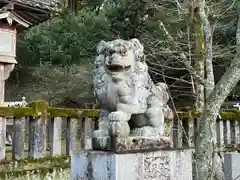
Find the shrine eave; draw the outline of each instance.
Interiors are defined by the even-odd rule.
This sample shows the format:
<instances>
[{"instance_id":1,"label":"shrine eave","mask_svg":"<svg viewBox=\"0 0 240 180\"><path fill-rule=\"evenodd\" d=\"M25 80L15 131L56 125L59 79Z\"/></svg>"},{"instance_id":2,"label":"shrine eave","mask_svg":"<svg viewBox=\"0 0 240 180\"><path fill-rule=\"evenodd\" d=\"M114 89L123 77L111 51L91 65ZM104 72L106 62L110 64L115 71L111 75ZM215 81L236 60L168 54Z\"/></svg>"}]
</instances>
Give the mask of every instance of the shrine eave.
<instances>
[{"instance_id":1,"label":"shrine eave","mask_svg":"<svg viewBox=\"0 0 240 180\"><path fill-rule=\"evenodd\" d=\"M30 26L31 24L32 26L32 24L24 19L20 16L18 16L14 11L10 12L12 11L0 11L0 20L4 20L4 18L6 22L7 21L9 25L18 24L21 26L25 27L26 28Z\"/></svg>"},{"instance_id":2,"label":"shrine eave","mask_svg":"<svg viewBox=\"0 0 240 180\"><path fill-rule=\"evenodd\" d=\"M23 19L27 22L29 22L29 25L32 26L38 24L47 20L51 17L51 12L55 11L53 10L55 9L45 6L39 6L39 4L35 6L32 4L25 4L15 0L15 1L0 0L0 12L7 11L11 12L22 19ZM30 2L29 0L28 2Z\"/></svg>"}]
</instances>

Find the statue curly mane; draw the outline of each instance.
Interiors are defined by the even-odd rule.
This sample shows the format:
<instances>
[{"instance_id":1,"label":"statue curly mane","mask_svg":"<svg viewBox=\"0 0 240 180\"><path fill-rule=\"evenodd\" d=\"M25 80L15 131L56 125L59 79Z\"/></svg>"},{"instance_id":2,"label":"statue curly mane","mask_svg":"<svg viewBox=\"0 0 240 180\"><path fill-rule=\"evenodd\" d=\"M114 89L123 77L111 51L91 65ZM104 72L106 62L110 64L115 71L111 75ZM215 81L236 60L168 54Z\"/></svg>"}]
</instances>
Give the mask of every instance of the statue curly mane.
<instances>
[{"instance_id":1,"label":"statue curly mane","mask_svg":"<svg viewBox=\"0 0 240 180\"><path fill-rule=\"evenodd\" d=\"M97 48L98 55L95 60L94 64L95 66L93 72L93 82L94 92L96 96L100 103L105 104L109 103L112 105L118 100L113 98L117 96L117 92L114 92L114 88L110 88L119 80L122 80L122 86L127 85L130 89L130 86L133 90L137 86L143 86L145 85L150 86L153 84L149 76L148 72L148 68L144 60L143 47L137 39L133 39L129 41L122 40L120 39L107 42L103 41L100 42ZM115 53L119 55L114 57L116 60L115 64L128 67L128 69L124 69L124 67L115 67L116 69L112 74L108 69L110 56ZM116 76L116 81L114 80L114 76ZM110 103L109 98L113 101ZM114 68L114 66L111 67Z\"/></svg>"},{"instance_id":2,"label":"statue curly mane","mask_svg":"<svg viewBox=\"0 0 240 180\"><path fill-rule=\"evenodd\" d=\"M164 118L171 113L167 105L167 102L169 98L167 90L167 85L163 83L154 84L148 73L148 67L144 60L143 47L137 39L127 40L117 39L109 42L103 41L100 42L97 48L98 55L97 56L94 63L95 66L93 70L93 83L94 93L98 101L101 108L100 114L99 129L94 132L94 137L108 137L109 133L117 136L121 134L125 136L129 133L134 136L163 136L164 130ZM119 122L121 124L114 126L115 122ZM112 128L109 129L110 125Z\"/></svg>"}]
</instances>

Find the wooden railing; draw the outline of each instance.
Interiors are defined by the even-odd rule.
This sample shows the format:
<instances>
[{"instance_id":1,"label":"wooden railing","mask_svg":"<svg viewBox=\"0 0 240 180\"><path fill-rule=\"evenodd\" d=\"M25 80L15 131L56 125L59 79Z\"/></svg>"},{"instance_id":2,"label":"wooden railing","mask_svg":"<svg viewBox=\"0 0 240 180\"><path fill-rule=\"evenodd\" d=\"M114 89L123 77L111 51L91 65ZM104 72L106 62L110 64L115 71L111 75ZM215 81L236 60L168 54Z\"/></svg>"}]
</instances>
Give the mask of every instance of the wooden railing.
<instances>
[{"instance_id":1,"label":"wooden railing","mask_svg":"<svg viewBox=\"0 0 240 180\"><path fill-rule=\"evenodd\" d=\"M71 152L81 148L87 149L91 149L92 131L97 128L97 122L99 115L99 109L79 109L61 108L49 107L46 101L37 101L29 103L28 107L0 107L0 161L7 159L19 160L27 157L32 158L42 158L48 156L70 155ZM168 133L173 143L173 147L178 148L189 147L194 147L195 143L197 127L197 119L199 115L188 110L178 112L179 118L172 121L166 121L166 125ZM220 151L230 147L238 148L240 141L240 112L236 110L237 111L220 112L221 119L217 119L216 129L214 130L217 136L216 141ZM14 131L13 136L13 144L11 147L5 146L6 122L6 117L10 116L15 118L13 126Z\"/></svg>"},{"instance_id":2,"label":"wooden railing","mask_svg":"<svg viewBox=\"0 0 240 180\"><path fill-rule=\"evenodd\" d=\"M99 115L99 110L95 109L75 109L61 108L49 107L46 101L37 101L29 103L29 107L0 107L0 161L7 159L11 156L13 160L19 160L27 157L32 158L42 158L48 156L68 155L80 145L80 148L91 148L91 138L93 130L96 128L96 121ZM13 130L13 143L12 147L5 146L6 122L6 117L9 116L14 117ZM65 122L65 127L63 130L63 125Z\"/></svg>"},{"instance_id":3,"label":"wooden railing","mask_svg":"<svg viewBox=\"0 0 240 180\"><path fill-rule=\"evenodd\" d=\"M217 120L215 129L212 130L216 135L214 140L217 144L217 151L231 151L240 150L240 111L236 110L230 110L226 111L222 110L221 111ZM178 112L179 118L172 121L167 121L167 126L169 129L169 134L171 138L173 143L173 147L177 148L190 147L195 147L195 143L197 131L197 122L200 114L192 111L186 110L184 111Z\"/></svg>"}]
</instances>

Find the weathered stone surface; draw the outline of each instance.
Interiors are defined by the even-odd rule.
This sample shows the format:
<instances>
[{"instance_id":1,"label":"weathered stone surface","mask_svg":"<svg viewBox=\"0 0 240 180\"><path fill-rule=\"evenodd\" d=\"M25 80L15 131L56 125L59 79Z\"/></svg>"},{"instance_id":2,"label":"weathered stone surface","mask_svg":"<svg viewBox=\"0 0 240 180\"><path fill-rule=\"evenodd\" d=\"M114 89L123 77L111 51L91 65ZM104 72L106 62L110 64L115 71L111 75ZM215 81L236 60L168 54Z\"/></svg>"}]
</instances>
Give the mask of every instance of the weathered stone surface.
<instances>
[{"instance_id":1,"label":"weathered stone surface","mask_svg":"<svg viewBox=\"0 0 240 180\"><path fill-rule=\"evenodd\" d=\"M183 150L161 150L149 152L129 153L117 153L98 151L84 151L77 154L72 154L71 159L71 178L77 180L83 179L86 180L192 180L192 150L188 149Z\"/></svg>"},{"instance_id":2,"label":"weathered stone surface","mask_svg":"<svg viewBox=\"0 0 240 180\"><path fill-rule=\"evenodd\" d=\"M94 138L93 141L93 149L98 150L109 150L118 152L136 150L148 150L157 149L170 148L171 146L171 144L168 138L162 138L144 137L140 136L136 137L128 136L130 137L104 137Z\"/></svg>"},{"instance_id":3,"label":"weathered stone surface","mask_svg":"<svg viewBox=\"0 0 240 180\"><path fill-rule=\"evenodd\" d=\"M106 138L111 136L122 137L126 137L130 135L137 136L148 137L157 136L162 137L164 134L164 118L170 119L173 118L173 114L167 103L169 99L168 88L165 83L159 83L155 84L149 76L147 63L145 61L143 46L139 41L140 40L134 38L130 40L117 39L112 41L102 41L98 44L97 51L97 56L94 63L95 67L93 69L93 85L94 93L101 106L100 109L100 117L98 130L94 131L93 135L96 139L103 138L105 144L100 148L104 149L106 145ZM101 145L102 141L98 141L98 145Z\"/></svg>"},{"instance_id":4,"label":"weathered stone surface","mask_svg":"<svg viewBox=\"0 0 240 180\"><path fill-rule=\"evenodd\" d=\"M225 179L227 180L240 179L240 171L239 173L240 167L240 154L236 152L232 152L228 153L225 153L224 156L224 163Z\"/></svg>"}]
</instances>

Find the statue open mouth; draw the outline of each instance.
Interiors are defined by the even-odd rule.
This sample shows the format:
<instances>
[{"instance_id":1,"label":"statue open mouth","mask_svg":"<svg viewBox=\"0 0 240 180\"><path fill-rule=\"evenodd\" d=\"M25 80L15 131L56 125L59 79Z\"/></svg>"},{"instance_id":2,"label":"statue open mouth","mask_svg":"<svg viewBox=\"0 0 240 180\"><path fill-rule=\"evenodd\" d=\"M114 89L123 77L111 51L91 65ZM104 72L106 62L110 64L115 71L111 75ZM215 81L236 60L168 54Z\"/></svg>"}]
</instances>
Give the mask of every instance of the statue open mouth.
<instances>
[{"instance_id":1,"label":"statue open mouth","mask_svg":"<svg viewBox=\"0 0 240 180\"><path fill-rule=\"evenodd\" d=\"M130 70L131 66L131 65L124 66L120 65L107 65L107 69L111 72L122 72Z\"/></svg>"}]
</instances>

